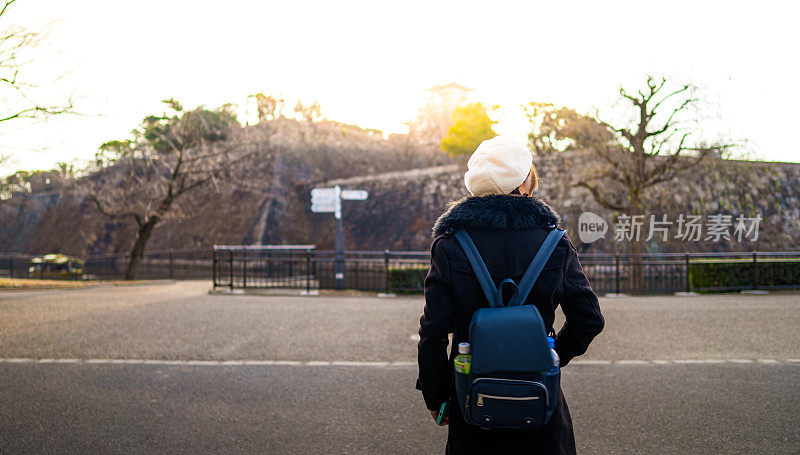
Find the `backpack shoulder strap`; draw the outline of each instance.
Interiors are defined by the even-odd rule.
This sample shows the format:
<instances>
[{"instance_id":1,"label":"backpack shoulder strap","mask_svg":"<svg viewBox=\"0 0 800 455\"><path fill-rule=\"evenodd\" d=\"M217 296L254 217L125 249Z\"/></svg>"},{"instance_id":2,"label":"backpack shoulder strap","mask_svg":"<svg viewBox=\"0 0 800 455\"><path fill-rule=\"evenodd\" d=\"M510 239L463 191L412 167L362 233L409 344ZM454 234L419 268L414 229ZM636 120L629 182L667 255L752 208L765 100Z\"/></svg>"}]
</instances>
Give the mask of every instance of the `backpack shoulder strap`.
<instances>
[{"instance_id":1,"label":"backpack shoulder strap","mask_svg":"<svg viewBox=\"0 0 800 455\"><path fill-rule=\"evenodd\" d=\"M566 231L554 227L549 233L543 242L524 274L519 285L519 304L524 303L549 258L560 240Z\"/></svg>"},{"instance_id":2,"label":"backpack shoulder strap","mask_svg":"<svg viewBox=\"0 0 800 455\"><path fill-rule=\"evenodd\" d=\"M485 264L478 252L472 239L465 230L459 230L455 232L455 236L461 247L465 253L476 275L488 302L491 307L496 307L495 298L497 290Z\"/></svg>"}]
</instances>

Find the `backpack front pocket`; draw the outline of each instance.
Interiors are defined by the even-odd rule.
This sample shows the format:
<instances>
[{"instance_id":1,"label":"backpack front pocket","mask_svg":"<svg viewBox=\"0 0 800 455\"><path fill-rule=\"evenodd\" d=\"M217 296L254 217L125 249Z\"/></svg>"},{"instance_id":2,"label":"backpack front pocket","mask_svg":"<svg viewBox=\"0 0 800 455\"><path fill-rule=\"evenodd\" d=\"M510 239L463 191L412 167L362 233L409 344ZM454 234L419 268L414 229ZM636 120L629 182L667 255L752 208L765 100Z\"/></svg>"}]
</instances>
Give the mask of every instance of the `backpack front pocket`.
<instances>
[{"instance_id":1,"label":"backpack front pocket","mask_svg":"<svg viewBox=\"0 0 800 455\"><path fill-rule=\"evenodd\" d=\"M469 396L469 414L473 424L488 428L531 429L537 428L545 422L548 399L548 393L546 388L541 382L496 378L477 378L472 384Z\"/></svg>"}]
</instances>

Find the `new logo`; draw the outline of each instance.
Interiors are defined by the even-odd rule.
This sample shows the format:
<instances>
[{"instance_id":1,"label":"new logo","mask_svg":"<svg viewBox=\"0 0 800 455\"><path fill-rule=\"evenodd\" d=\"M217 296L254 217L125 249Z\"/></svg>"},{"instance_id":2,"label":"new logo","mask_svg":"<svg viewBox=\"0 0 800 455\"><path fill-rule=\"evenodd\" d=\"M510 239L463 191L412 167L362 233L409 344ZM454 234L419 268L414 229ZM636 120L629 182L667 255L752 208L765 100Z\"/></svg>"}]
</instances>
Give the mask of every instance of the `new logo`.
<instances>
[{"instance_id":1,"label":"new logo","mask_svg":"<svg viewBox=\"0 0 800 455\"><path fill-rule=\"evenodd\" d=\"M578 232L581 242L586 243L591 243L605 237L605 235L609 229L608 223L601 217L591 212L583 212L580 216L578 222Z\"/></svg>"}]
</instances>

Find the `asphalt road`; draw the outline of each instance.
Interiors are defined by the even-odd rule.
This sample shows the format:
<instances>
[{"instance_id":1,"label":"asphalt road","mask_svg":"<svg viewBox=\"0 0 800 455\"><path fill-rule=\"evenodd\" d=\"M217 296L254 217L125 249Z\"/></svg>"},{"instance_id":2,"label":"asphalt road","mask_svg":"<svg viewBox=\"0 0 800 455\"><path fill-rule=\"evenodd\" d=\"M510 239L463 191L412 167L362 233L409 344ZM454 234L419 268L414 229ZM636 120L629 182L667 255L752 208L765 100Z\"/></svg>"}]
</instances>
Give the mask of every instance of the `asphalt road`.
<instances>
[{"instance_id":1,"label":"asphalt road","mask_svg":"<svg viewBox=\"0 0 800 455\"><path fill-rule=\"evenodd\" d=\"M191 283L96 288L88 290L0 294L0 454L13 453L442 453L446 432L432 423L414 386L415 334L422 298L208 296L208 283ZM584 359L564 368L564 390L573 416L579 452L600 454L747 453L800 454L800 295L776 295L617 298L600 300L608 325Z\"/></svg>"}]
</instances>

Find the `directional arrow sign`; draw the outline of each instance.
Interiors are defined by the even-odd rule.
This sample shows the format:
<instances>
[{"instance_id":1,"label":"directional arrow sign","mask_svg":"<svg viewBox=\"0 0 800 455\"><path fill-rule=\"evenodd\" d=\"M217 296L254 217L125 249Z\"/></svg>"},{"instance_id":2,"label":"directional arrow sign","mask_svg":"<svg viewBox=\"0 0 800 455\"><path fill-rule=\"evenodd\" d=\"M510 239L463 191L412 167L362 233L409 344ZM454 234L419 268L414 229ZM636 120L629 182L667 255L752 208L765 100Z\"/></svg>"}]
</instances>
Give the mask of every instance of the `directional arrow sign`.
<instances>
[{"instance_id":1,"label":"directional arrow sign","mask_svg":"<svg viewBox=\"0 0 800 455\"><path fill-rule=\"evenodd\" d=\"M336 193L335 188L315 188L311 190L311 211L317 213L331 213L335 211L336 205Z\"/></svg>"},{"instance_id":2,"label":"directional arrow sign","mask_svg":"<svg viewBox=\"0 0 800 455\"><path fill-rule=\"evenodd\" d=\"M368 197L368 192L365 190L341 190L341 198L345 200L366 200Z\"/></svg>"}]
</instances>

